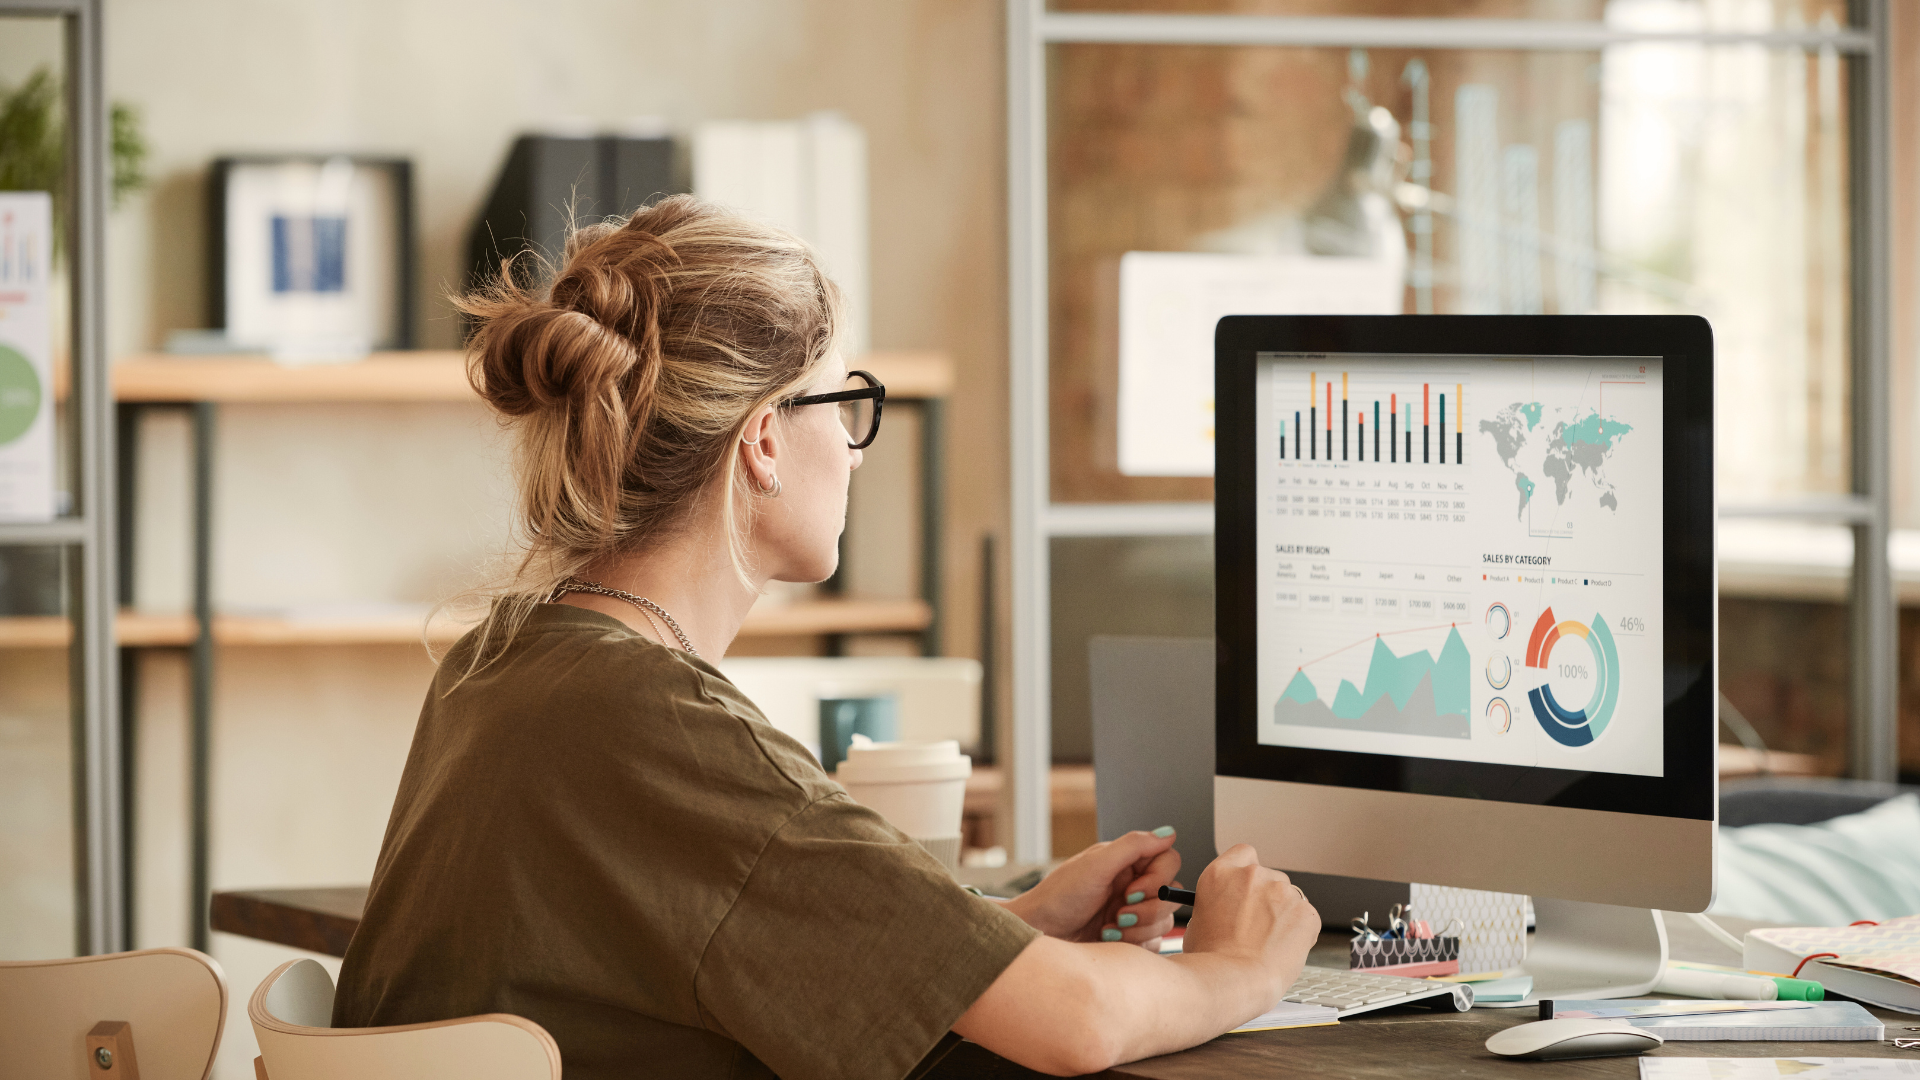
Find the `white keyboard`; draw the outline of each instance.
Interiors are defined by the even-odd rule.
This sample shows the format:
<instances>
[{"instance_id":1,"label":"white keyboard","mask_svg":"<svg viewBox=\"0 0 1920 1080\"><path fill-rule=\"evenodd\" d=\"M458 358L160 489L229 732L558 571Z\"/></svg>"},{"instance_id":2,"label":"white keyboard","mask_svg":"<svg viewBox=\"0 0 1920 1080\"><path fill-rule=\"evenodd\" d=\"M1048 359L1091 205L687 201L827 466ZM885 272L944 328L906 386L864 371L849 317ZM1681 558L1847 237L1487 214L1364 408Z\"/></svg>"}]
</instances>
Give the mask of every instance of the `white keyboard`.
<instances>
[{"instance_id":1,"label":"white keyboard","mask_svg":"<svg viewBox=\"0 0 1920 1080\"><path fill-rule=\"evenodd\" d=\"M1473 994L1471 986L1361 971L1306 967L1298 980L1283 1000L1292 1003L1320 1005L1337 1009L1342 1017L1387 1007L1446 996L1447 1002L1435 1001L1435 1005L1450 1004L1455 1011L1465 1012L1473 1006Z\"/></svg>"}]
</instances>

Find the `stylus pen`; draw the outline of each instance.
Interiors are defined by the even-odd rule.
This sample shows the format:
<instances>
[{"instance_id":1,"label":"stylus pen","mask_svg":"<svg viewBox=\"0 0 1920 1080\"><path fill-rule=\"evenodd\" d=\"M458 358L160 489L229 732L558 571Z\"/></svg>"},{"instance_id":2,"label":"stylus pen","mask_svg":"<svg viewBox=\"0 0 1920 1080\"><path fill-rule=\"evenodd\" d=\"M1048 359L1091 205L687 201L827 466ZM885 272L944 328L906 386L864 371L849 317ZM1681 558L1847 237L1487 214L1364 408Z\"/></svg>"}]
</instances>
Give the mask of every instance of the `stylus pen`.
<instances>
[{"instance_id":1,"label":"stylus pen","mask_svg":"<svg viewBox=\"0 0 1920 1080\"><path fill-rule=\"evenodd\" d=\"M1192 891L1173 888L1169 886L1161 886L1157 895L1162 901L1191 906L1195 904L1197 898L1196 893Z\"/></svg>"}]
</instances>

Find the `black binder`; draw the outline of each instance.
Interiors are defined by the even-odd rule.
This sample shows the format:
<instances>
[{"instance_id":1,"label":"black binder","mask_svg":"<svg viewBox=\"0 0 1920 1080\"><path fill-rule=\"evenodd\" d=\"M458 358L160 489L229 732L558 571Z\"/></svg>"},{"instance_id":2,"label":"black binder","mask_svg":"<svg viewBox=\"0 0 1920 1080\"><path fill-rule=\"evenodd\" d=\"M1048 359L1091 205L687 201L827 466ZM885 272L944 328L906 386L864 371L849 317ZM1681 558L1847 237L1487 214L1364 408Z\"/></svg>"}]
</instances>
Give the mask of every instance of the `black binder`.
<instances>
[{"instance_id":1,"label":"black binder","mask_svg":"<svg viewBox=\"0 0 1920 1080\"><path fill-rule=\"evenodd\" d=\"M569 219L582 224L632 212L664 195L684 190L676 180L674 142L669 138L637 138L611 135L578 137L525 134L515 140L491 192L469 235L468 248L469 285L478 284L495 275L502 259L528 249L555 263L561 258ZM524 267L516 267L522 281L530 283L537 270L533 260L523 260Z\"/></svg>"}]
</instances>

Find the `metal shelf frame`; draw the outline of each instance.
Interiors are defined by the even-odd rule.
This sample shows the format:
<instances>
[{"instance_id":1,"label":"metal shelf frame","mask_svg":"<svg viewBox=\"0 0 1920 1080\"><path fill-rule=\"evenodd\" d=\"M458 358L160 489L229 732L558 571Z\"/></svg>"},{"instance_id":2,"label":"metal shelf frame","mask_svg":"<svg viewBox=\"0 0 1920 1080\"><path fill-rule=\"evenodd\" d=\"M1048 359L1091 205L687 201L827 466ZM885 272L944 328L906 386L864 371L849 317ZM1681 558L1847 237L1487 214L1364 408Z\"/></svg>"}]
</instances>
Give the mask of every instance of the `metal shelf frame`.
<instances>
[{"instance_id":1,"label":"metal shelf frame","mask_svg":"<svg viewBox=\"0 0 1920 1080\"><path fill-rule=\"evenodd\" d=\"M1013 859L1041 863L1051 855L1048 789L1050 758L1050 540L1057 536L1125 536L1211 533L1211 504L1054 504L1050 493L1046 49L1062 43L1570 51L1647 41L1836 50L1850 64L1851 110L1852 247L1851 496L1728 510L1741 515L1845 521L1856 533L1851 592L1852 626L1850 765L1855 777L1891 780L1897 773L1897 604L1888 557L1891 516L1890 216L1888 0L1854 0L1849 26L1760 32L1637 32L1589 22L1497 19L1314 18L1283 16L1048 12L1044 0L1006 0L1010 327L1012 725L1006 750L1011 773Z\"/></svg>"},{"instance_id":2,"label":"metal shelf frame","mask_svg":"<svg viewBox=\"0 0 1920 1080\"><path fill-rule=\"evenodd\" d=\"M124 800L124 752L115 625L117 554L114 417L105 346L105 230L110 170L106 100L103 87L102 0L0 0L0 18L60 18L65 38L64 97L68 193L64 225L71 294L70 327L73 376L67 446L72 514L46 523L0 524L0 546L62 546L69 589L65 608L77 626L69 657L71 674L76 953L86 955L126 949L130 924L128 808Z\"/></svg>"}]
</instances>

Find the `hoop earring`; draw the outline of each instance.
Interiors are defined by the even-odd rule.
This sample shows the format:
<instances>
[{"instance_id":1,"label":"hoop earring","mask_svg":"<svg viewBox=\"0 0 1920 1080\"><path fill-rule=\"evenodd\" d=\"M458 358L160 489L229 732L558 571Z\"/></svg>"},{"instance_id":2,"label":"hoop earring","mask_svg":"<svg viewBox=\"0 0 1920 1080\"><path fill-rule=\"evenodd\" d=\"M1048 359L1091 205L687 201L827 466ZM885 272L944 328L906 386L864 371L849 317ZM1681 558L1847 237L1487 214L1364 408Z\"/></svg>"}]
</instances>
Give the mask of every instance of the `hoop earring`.
<instances>
[{"instance_id":1,"label":"hoop earring","mask_svg":"<svg viewBox=\"0 0 1920 1080\"><path fill-rule=\"evenodd\" d=\"M782 489L781 482L776 473L772 478L771 484L764 487L754 483L755 493L762 497L769 498L776 498L780 496Z\"/></svg>"}]
</instances>

